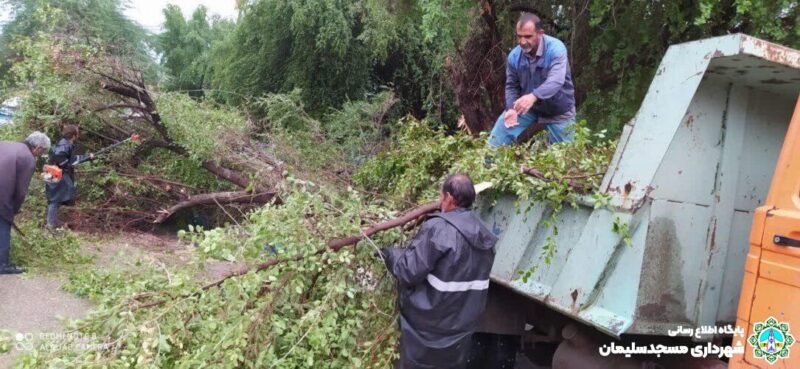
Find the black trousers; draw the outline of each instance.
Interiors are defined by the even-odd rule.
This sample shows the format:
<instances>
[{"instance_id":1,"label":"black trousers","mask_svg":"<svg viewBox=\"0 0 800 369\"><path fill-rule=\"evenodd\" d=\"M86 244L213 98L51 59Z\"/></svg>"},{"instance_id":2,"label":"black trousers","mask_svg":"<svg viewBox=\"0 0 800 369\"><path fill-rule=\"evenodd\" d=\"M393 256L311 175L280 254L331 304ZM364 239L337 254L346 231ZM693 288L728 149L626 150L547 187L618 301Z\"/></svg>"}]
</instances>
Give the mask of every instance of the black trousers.
<instances>
[{"instance_id":1,"label":"black trousers","mask_svg":"<svg viewBox=\"0 0 800 369\"><path fill-rule=\"evenodd\" d=\"M10 264L10 252L11 232L12 224L0 217L0 267Z\"/></svg>"},{"instance_id":2,"label":"black trousers","mask_svg":"<svg viewBox=\"0 0 800 369\"><path fill-rule=\"evenodd\" d=\"M467 365L467 369L514 369L516 361L516 355L519 349L520 336L516 335L507 335L484 333L475 333L473 336L472 346Z\"/></svg>"}]
</instances>

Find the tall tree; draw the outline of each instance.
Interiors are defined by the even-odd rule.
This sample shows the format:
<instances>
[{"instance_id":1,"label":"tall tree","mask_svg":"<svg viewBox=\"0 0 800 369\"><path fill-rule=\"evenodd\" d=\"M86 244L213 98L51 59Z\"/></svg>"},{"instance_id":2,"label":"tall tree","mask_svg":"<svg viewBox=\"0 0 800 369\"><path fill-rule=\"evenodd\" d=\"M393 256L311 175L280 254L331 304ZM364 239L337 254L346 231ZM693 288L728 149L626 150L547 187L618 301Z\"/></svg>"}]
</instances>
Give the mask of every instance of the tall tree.
<instances>
[{"instance_id":1,"label":"tall tree","mask_svg":"<svg viewBox=\"0 0 800 369\"><path fill-rule=\"evenodd\" d=\"M349 0L254 0L243 2L241 16L231 41L212 51L216 71L213 77L213 84L216 89L232 92L225 97L236 102L243 96L258 96L268 93L289 92L297 88L302 90L305 106L312 112L321 113L346 101L362 99L386 86L394 88L405 109L419 116L430 110L441 111L442 73L442 58L434 57L434 45L423 38L419 24L423 13L417 1Z\"/></svg>"},{"instance_id":2,"label":"tall tree","mask_svg":"<svg viewBox=\"0 0 800 369\"><path fill-rule=\"evenodd\" d=\"M202 96L204 89L210 87L212 71L210 52L216 44L224 42L235 26L233 22L215 17L209 17L205 6L199 6L193 13L191 18L185 19L179 7L170 3L163 11L165 19L164 32L158 35L155 43L156 49L161 55L160 62L166 69L168 75L165 85L166 89L187 91L194 96Z\"/></svg>"}]
</instances>

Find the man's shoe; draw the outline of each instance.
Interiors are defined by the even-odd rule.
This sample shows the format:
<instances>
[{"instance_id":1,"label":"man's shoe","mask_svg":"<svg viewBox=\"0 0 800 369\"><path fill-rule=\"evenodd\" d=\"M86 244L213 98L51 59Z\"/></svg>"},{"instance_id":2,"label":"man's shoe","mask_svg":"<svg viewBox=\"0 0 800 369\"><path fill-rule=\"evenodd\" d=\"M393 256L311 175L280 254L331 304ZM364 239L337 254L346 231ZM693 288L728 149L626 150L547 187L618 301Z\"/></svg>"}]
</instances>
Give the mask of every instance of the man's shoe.
<instances>
[{"instance_id":1,"label":"man's shoe","mask_svg":"<svg viewBox=\"0 0 800 369\"><path fill-rule=\"evenodd\" d=\"M20 274L25 272L26 271L24 268L16 267L18 266L11 264L6 265L0 266L0 275L5 274Z\"/></svg>"}]
</instances>

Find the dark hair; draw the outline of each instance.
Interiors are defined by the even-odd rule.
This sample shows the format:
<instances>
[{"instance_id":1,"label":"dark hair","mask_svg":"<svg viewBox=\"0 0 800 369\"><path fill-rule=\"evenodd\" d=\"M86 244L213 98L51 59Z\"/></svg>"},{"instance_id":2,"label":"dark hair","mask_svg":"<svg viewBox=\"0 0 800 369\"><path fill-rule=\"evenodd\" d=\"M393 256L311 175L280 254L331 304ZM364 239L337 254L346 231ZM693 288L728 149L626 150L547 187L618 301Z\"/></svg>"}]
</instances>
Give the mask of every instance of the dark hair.
<instances>
[{"instance_id":1,"label":"dark hair","mask_svg":"<svg viewBox=\"0 0 800 369\"><path fill-rule=\"evenodd\" d=\"M457 206L464 208L470 208L475 200L476 195L471 178L465 174L458 173L450 175L445 179L441 190L443 193L447 193L453 196Z\"/></svg>"},{"instance_id":2,"label":"dark hair","mask_svg":"<svg viewBox=\"0 0 800 369\"><path fill-rule=\"evenodd\" d=\"M71 139L79 135L79 128L77 125L71 124L66 124L62 129L61 133L63 137L67 139Z\"/></svg>"},{"instance_id":3,"label":"dark hair","mask_svg":"<svg viewBox=\"0 0 800 369\"><path fill-rule=\"evenodd\" d=\"M526 12L522 12L519 17L516 26L519 27L530 22L533 22L534 26L537 31L541 30L541 19L536 15L532 13Z\"/></svg>"}]
</instances>

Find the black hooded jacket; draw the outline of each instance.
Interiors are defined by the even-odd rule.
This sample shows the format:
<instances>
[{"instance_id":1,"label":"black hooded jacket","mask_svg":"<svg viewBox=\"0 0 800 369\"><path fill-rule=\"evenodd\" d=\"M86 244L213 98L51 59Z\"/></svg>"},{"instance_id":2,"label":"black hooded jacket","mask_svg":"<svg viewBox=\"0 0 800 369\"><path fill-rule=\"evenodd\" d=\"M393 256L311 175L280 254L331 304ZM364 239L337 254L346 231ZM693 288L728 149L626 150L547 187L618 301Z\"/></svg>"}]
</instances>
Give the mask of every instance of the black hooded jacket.
<instances>
[{"instance_id":1,"label":"black hooded jacket","mask_svg":"<svg viewBox=\"0 0 800 369\"><path fill-rule=\"evenodd\" d=\"M494 259L497 239L472 211L460 208L448 212L434 214L424 224L407 248L389 248L384 250L386 264L398 281L401 316L401 359L404 369L425 368L455 368L463 365L469 346L471 335L475 330L485 309L490 273Z\"/></svg>"},{"instance_id":2,"label":"black hooded jacket","mask_svg":"<svg viewBox=\"0 0 800 369\"><path fill-rule=\"evenodd\" d=\"M63 138L51 149L49 164L56 165L63 170L63 176L62 180L56 183L46 183L46 194L48 203L56 203L68 205L73 205L76 197L76 192L75 171L74 166L89 159L89 155L74 155L74 145L67 138Z\"/></svg>"}]
</instances>

